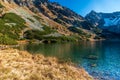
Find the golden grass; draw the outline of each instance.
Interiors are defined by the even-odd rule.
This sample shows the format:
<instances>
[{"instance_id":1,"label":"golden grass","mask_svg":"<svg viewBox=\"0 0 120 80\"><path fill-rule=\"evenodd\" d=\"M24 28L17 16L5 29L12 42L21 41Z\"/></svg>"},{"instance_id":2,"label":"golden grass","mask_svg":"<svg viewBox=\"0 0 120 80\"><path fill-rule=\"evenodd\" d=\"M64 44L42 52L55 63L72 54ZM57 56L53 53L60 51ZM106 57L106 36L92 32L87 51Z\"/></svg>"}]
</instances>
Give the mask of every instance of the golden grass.
<instances>
[{"instance_id":1,"label":"golden grass","mask_svg":"<svg viewBox=\"0 0 120 80\"><path fill-rule=\"evenodd\" d=\"M91 76L89 76L87 72L83 69L81 68L77 68L73 66L66 63L59 63L59 62L56 58L48 57L47 58L42 55L38 54L32 55L29 53L24 51L20 51L15 49L9 49L5 50L0 50L0 80L93 80Z\"/></svg>"}]
</instances>

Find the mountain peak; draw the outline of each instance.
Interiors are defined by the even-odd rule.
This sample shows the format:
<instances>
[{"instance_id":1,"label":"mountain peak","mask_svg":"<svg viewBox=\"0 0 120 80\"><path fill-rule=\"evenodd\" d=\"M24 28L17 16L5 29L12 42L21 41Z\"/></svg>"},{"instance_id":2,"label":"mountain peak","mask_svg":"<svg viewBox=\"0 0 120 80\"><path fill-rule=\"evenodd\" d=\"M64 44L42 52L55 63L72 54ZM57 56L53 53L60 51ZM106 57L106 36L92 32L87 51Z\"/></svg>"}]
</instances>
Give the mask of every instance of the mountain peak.
<instances>
[{"instance_id":1,"label":"mountain peak","mask_svg":"<svg viewBox=\"0 0 120 80\"><path fill-rule=\"evenodd\" d=\"M97 12L93 10L92 9L90 13L95 13Z\"/></svg>"},{"instance_id":2,"label":"mountain peak","mask_svg":"<svg viewBox=\"0 0 120 80\"><path fill-rule=\"evenodd\" d=\"M85 16L90 15L96 15L98 13L96 11L92 10L91 9L90 13L89 13Z\"/></svg>"}]
</instances>

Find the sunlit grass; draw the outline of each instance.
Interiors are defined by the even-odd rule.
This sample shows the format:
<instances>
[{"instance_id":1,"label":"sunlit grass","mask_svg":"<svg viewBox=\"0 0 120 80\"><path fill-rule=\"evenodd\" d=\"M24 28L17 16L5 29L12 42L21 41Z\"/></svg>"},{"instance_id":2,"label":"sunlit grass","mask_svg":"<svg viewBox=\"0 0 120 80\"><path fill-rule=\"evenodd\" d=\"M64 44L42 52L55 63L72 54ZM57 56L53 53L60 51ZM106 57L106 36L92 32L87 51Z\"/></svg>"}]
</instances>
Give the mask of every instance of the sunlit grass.
<instances>
[{"instance_id":1,"label":"sunlit grass","mask_svg":"<svg viewBox=\"0 0 120 80\"><path fill-rule=\"evenodd\" d=\"M7 49L9 50L4 50L0 51L1 66L0 69L0 80L9 80L7 79L14 80L92 80L92 78L86 73L84 69L78 68L75 67L69 64L65 63L60 63L56 58L48 57L47 58L42 55L38 54L36 54L32 55L27 52L15 50L13 49Z\"/></svg>"}]
</instances>

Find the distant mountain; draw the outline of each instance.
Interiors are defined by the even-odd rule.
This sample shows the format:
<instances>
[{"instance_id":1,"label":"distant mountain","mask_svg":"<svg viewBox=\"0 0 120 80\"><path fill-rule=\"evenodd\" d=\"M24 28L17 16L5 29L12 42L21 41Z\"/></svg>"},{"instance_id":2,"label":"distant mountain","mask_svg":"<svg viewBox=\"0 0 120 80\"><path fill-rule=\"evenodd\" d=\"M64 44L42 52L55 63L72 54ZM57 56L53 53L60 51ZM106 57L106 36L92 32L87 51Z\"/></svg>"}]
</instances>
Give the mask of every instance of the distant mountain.
<instances>
[{"instance_id":1,"label":"distant mountain","mask_svg":"<svg viewBox=\"0 0 120 80\"><path fill-rule=\"evenodd\" d=\"M120 12L106 13L98 13L94 11L92 11L88 14L87 14L85 18L87 19L85 20L87 20L95 26L101 28L101 29L107 31L105 32L117 33L115 34L120 34Z\"/></svg>"}]
</instances>

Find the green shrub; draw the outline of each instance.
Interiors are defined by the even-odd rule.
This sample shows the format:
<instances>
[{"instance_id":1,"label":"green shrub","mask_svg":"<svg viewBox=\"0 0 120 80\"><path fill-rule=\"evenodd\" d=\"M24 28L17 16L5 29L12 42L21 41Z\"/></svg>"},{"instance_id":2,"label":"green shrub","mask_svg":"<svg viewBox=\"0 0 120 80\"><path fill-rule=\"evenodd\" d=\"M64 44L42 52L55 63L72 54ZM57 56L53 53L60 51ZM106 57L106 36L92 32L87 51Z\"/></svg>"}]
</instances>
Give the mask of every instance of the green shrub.
<instances>
[{"instance_id":1,"label":"green shrub","mask_svg":"<svg viewBox=\"0 0 120 80\"><path fill-rule=\"evenodd\" d=\"M45 35L46 35L56 32L56 31L51 29L49 26L43 25L44 27L43 26L43 31L37 30L29 30L24 33L25 34L27 39L37 39L42 40L44 36Z\"/></svg>"},{"instance_id":2,"label":"green shrub","mask_svg":"<svg viewBox=\"0 0 120 80\"><path fill-rule=\"evenodd\" d=\"M0 2L0 8L3 8L4 7Z\"/></svg>"},{"instance_id":3,"label":"green shrub","mask_svg":"<svg viewBox=\"0 0 120 80\"><path fill-rule=\"evenodd\" d=\"M75 41L77 39L75 37L65 36L53 37L55 36L49 36L45 37L44 35L48 34L49 31L47 32L36 30L28 30L30 31L26 31L25 34L27 39L32 39L30 40L34 39L48 41L61 42Z\"/></svg>"},{"instance_id":4,"label":"green shrub","mask_svg":"<svg viewBox=\"0 0 120 80\"><path fill-rule=\"evenodd\" d=\"M4 36L0 36L0 44L11 45L16 45L17 44L16 40L15 40L11 38L6 35L2 35Z\"/></svg>"},{"instance_id":5,"label":"green shrub","mask_svg":"<svg viewBox=\"0 0 120 80\"><path fill-rule=\"evenodd\" d=\"M44 25L42 26L44 26L43 29L47 34L55 32L57 32L57 31L52 29L50 26Z\"/></svg>"},{"instance_id":6,"label":"green shrub","mask_svg":"<svg viewBox=\"0 0 120 80\"><path fill-rule=\"evenodd\" d=\"M76 41L76 38L69 36L62 36L58 37L48 36L50 37L46 37L42 38L46 41L53 42L71 42Z\"/></svg>"},{"instance_id":7,"label":"green shrub","mask_svg":"<svg viewBox=\"0 0 120 80\"><path fill-rule=\"evenodd\" d=\"M68 28L69 30L75 32L73 33L78 33L79 35L83 37L90 38L91 36L91 34L86 33L82 31L83 30L76 28L75 26L73 27Z\"/></svg>"},{"instance_id":8,"label":"green shrub","mask_svg":"<svg viewBox=\"0 0 120 80\"><path fill-rule=\"evenodd\" d=\"M25 20L23 19L19 16L14 13L7 13L1 18L0 19L0 33L6 35L8 37L7 40L8 38L12 41L13 40L19 40L21 31L27 26L23 25L25 24ZM1 37L3 38L1 39L6 39L6 36L5 38ZM4 42L3 43L4 45Z\"/></svg>"},{"instance_id":9,"label":"green shrub","mask_svg":"<svg viewBox=\"0 0 120 80\"><path fill-rule=\"evenodd\" d=\"M19 16L14 13L9 13L5 14L5 16L3 18L3 20L10 23L10 22L13 23L13 22L16 23L21 24L25 23L25 20L23 19Z\"/></svg>"}]
</instances>

